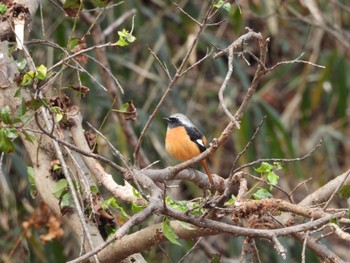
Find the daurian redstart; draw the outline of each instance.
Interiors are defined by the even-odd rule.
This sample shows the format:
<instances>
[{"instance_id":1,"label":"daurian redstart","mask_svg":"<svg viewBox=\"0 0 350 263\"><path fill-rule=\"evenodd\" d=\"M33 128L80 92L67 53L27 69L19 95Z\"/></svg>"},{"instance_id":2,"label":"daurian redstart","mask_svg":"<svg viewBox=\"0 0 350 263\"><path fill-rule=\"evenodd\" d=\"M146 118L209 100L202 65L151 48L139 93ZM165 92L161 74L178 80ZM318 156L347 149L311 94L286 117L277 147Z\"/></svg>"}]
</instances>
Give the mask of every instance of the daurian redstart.
<instances>
[{"instance_id":1,"label":"daurian redstart","mask_svg":"<svg viewBox=\"0 0 350 263\"><path fill-rule=\"evenodd\" d=\"M206 150L206 138L192 122L184 115L180 113L172 114L169 118L165 118L168 122L165 144L166 149L171 156L180 161L185 161L191 159ZM211 185L214 186L214 183L212 175L208 167L205 159L201 161L201 162L205 170Z\"/></svg>"}]
</instances>

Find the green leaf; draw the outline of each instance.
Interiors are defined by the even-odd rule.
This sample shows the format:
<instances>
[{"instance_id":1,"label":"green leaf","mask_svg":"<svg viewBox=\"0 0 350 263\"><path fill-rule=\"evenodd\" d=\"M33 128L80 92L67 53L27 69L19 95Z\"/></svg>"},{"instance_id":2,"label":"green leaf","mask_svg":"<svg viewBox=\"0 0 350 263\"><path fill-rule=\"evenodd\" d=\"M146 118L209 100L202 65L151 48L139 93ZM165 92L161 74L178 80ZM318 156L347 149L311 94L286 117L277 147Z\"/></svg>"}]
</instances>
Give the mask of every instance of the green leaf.
<instances>
[{"instance_id":1,"label":"green leaf","mask_svg":"<svg viewBox=\"0 0 350 263\"><path fill-rule=\"evenodd\" d=\"M66 179L60 179L57 183L55 187L55 188L52 193L56 198L60 199L63 193L67 192L68 190L68 184Z\"/></svg>"},{"instance_id":2,"label":"green leaf","mask_svg":"<svg viewBox=\"0 0 350 263\"><path fill-rule=\"evenodd\" d=\"M33 110L37 110L45 104L48 104L48 100L45 98L41 98L43 99L33 99L29 101L29 103L28 108Z\"/></svg>"},{"instance_id":3,"label":"green leaf","mask_svg":"<svg viewBox=\"0 0 350 263\"><path fill-rule=\"evenodd\" d=\"M347 199L348 209L348 214L347 215L349 219L350 217L350 198Z\"/></svg>"},{"instance_id":4,"label":"green leaf","mask_svg":"<svg viewBox=\"0 0 350 263\"><path fill-rule=\"evenodd\" d=\"M74 204L73 199L70 192L68 191L66 191L60 199L60 205L61 209L63 207L74 207Z\"/></svg>"},{"instance_id":5,"label":"green leaf","mask_svg":"<svg viewBox=\"0 0 350 263\"><path fill-rule=\"evenodd\" d=\"M350 184L346 184L344 185L339 189L338 193L341 198L350 198Z\"/></svg>"},{"instance_id":6,"label":"green leaf","mask_svg":"<svg viewBox=\"0 0 350 263\"><path fill-rule=\"evenodd\" d=\"M272 197L272 194L267 190L262 188L260 189L253 194L253 199L258 200L264 199Z\"/></svg>"},{"instance_id":7,"label":"green leaf","mask_svg":"<svg viewBox=\"0 0 350 263\"><path fill-rule=\"evenodd\" d=\"M3 107L2 106L0 113L1 120L6 124L10 124L12 119L9 106L7 105Z\"/></svg>"},{"instance_id":8,"label":"green leaf","mask_svg":"<svg viewBox=\"0 0 350 263\"><path fill-rule=\"evenodd\" d=\"M94 194L99 194L100 192L98 188L94 185L91 185L90 187L90 191Z\"/></svg>"},{"instance_id":9,"label":"green leaf","mask_svg":"<svg viewBox=\"0 0 350 263\"><path fill-rule=\"evenodd\" d=\"M7 11L8 8L7 7L5 4L0 4L0 15L4 15Z\"/></svg>"},{"instance_id":10,"label":"green leaf","mask_svg":"<svg viewBox=\"0 0 350 263\"><path fill-rule=\"evenodd\" d=\"M36 72L37 70L37 75L36 77L41 80L45 80L47 77L47 67L43 65L39 65L41 66L37 67Z\"/></svg>"},{"instance_id":11,"label":"green leaf","mask_svg":"<svg viewBox=\"0 0 350 263\"><path fill-rule=\"evenodd\" d=\"M4 152L5 153L12 153L14 150L14 145L12 141L7 137L3 129L0 129L0 151Z\"/></svg>"},{"instance_id":12,"label":"green leaf","mask_svg":"<svg viewBox=\"0 0 350 263\"><path fill-rule=\"evenodd\" d=\"M279 177L275 172L271 171L267 173L267 180L270 184L274 185L278 185L277 184L279 180Z\"/></svg>"},{"instance_id":13,"label":"green leaf","mask_svg":"<svg viewBox=\"0 0 350 263\"><path fill-rule=\"evenodd\" d=\"M273 167L274 166L266 162L262 162L260 166L261 167L255 168L254 169L255 171L261 173L266 173L271 171Z\"/></svg>"},{"instance_id":14,"label":"green leaf","mask_svg":"<svg viewBox=\"0 0 350 263\"><path fill-rule=\"evenodd\" d=\"M68 49L71 50L76 46L77 46L79 42L79 38L72 37L69 41L68 45Z\"/></svg>"},{"instance_id":15,"label":"green leaf","mask_svg":"<svg viewBox=\"0 0 350 263\"><path fill-rule=\"evenodd\" d=\"M34 136L30 134L26 131L23 131L23 135L25 136L25 139L33 144L34 144L35 140L35 136Z\"/></svg>"},{"instance_id":16,"label":"green leaf","mask_svg":"<svg viewBox=\"0 0 350 263\"><path fill-rule=\"evenodd\" d=\"M128 44L128 43L123 37L119 37L119 39L116 43L117 46L127 46Z\"/></svg>"},{"instance_id":17,"label":"green leaf","mask_svg":"<svg viewBox=\"0 0 350 263\"><path fill-rule=\"evenodd\" d=\"M35 178L34 169L32 167L28 166L27 165L27 170L28 178L30 185L30 194L33 199L37 196L37 191L35 183Z\"/></svg>"},{"instance_id":18,"label":"green leaf","mask_svg":"<svg viewBox=\"0 0 350 263\"><path fill-rule=\"evenodd\" d=\"M127 103L122 104L120 108L118 110L114 109L113 111L114 111L122 113L126 113L129 105L128 101Z\"/></svg>"},{"instance_id":19,"label":"green leaf","mask_svg":"<svg viewBox=\"0 0 350 263\"><path fill-rule=\"evenodd\" d=\"M33 167L29 166L27 166L27 171L28 179L30 184L33 185L35 184L35 175Z\"/></svg>"},{"instance_id":20,"label":"green leaf","mask_svg":"<svg viewBox=\"0 0 350 263\"><path fill-rule=\"evenodd\" d=\"M132 188L132 192L134 196L138 198L142 198L141 194L139 192L136 188Z\"/></svg>"},{"instance_id":21,"label":"green leaf","mask_svg":"<svg viewBox=\"0 0 350 263\"><path fill-rule=\"evenodd\" d=\"M51 106L51 110L55 113L55 119L57 123L61 121L63 118L63 114L61 108L60 108L56 106L52 107Z\"/></svg>"},{"instance_id":22,"label":"green leaf","mask_svg":"<svg viewBox=\"0 0 350 263\"><path fill-rule=\"evenodd\" d=\"M123 217L127 218L129 217L122 207L118 205L118 204L115 198L113 197L110 198L102 202L102 207L105 211L106 210L110 207L107 206L109 206L115 209L120 212Z\"/></svg>"},{"instance_id":23,"label":"green leaf","mask_svg":"<svg viewBox=\"0 0 350 263\"><path fill-rule=\"evenodd\" d=\"M227 201L226 201L224 205L227 206L227 205L231 205L235 203L236 199L235 195L232 194L230 199Z\"/></svg>"},{"instance_id":24,"label":"green leaf","mask_svg":"<svg viewBox=\"0 0 350 263\"><path fill-rule=\"evenodd\" d=\"M283 169L283 168L280 162L274 162L273 165L274 169L273 167L274 170L279 170Z\"/></svg>"},{"instance_id":25,"label":"green leaf","mask_svg":"<svg viewBox=\"0 0 350 263\"><path fill-rule=\"evenodd\" d=\"M170 221L169 221L168 217L165 217L163 221L162 227L163 233L164 236L172 243L176 245L182 246L181 245L178 240L179 238L175 232L174 233L174 228L170 225Z\"/></svg>"},{"instance_id":26,"label":"green leaf","mask_svg":"<svg viewBox=\"0 0 350 263\"><path fill-rule=\"evenodd\" d=\"M16 61L16 65L19 71L21 72L26 68L27 64L27 60L24 58L20 60L18 60Z\"/></svg>"},{"instance_id":27,"label":"green leaf","mask_svg":"<svg viewBox=\"0 0 350 263\"><path fill-rule=\"evenodd\" d=\"M16 91L14 95L14 97L20 97L21 95L22 86L21 88L19 85L19 87Z\"/></svg>"},{"instance_id":28,"label":"green leaf","mask_svg":"<svg viewBox=\"0 0 350 263\"><path fill-rule=\"evenodd\" d=\"M230 12L231 8L231 4L227 2L227 3L224 4L224 0L218 0L216 4L214 4L214 7L217 8L222 8L228 12Z\"/></svg>"},{"instance_id":29,"label":"green leaf","mask_svg":"<svg viewBox=\"0 0 350 263\"><path fill-rule=\"evenodd\" d=\"M4 129L5 136L9 139L15 139L19 136L19 132L14 128L8 128Z\"/></svg>"},{"instance_id":30,"label":"green leaf","mask_svg":"<svg viewBox=\"0 0 350 263\"><path fill-rule=\"evenodd\" d=\"M133 211L137 213L138 212L142 211L145 207L146 206L141 206L134 203L132 203L132 207L131 207Z\"/></svg>"},{"instance_id":31,"label":"green leaf","mask_svg":"<svg viewBox=\"0 0 350 263\"><path fill-rule=\"evenodd\" d=\"M172 200L169 195L168 197L167 195L166 200L166 204L171 207L181 212L186 212L188 210L188 206L187 205L188 201L184 200L181 201L177 200Z\"/></svg>"},{"instance_id":32,"label":"green leaf","mask_svg":"<svg viewBox=\"0 0 350 263\"><path fill-rule=\"evenodd\" d=\"M116 44L118 46L126 46L130 43L134 42L137 39L132 34L125 29L121 30L123 31L118 31L119 39Z\"/></svg>"},{"instance_id":33,"label":"green leaf","mask_svg":"<svg viewBox=\"0 0 350 263\"><path fill-rule=\"evenodd\" d=\"M26 114L27 110L26 102L24 98L22 98L21 106L18 109L16 113L16 116L20 117Z\"/></svg>"},{"instance_id":34,"label":"green leaf","mask_svg":"<svg viewBox=\"0 0 350 263\"><path fill-rule=\"evenodd\" d=\"M35 76L35 72L32 70L28 72L23 76L21 83L22 86L28 86L32 84Z\"/></svg>"},{"instance_id":35,"label":"green leaf","mask_svg":"<svg viewBox=\"0 0 350 263\"><path fill-rule=\"evenodd\" d=\"M104 224L104 229L106 232L108 237L109 237L115 234L118 228L117 226L105 225Z\"/></svg>"}]
</instances>

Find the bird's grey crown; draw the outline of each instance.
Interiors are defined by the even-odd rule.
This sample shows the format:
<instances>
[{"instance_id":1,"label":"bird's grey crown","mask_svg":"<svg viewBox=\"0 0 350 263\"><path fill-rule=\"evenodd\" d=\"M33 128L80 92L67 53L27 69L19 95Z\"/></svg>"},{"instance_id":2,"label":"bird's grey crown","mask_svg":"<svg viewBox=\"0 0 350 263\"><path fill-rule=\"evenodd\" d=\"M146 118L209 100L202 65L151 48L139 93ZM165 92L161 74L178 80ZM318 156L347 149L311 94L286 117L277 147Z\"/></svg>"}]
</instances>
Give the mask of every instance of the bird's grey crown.
<instances>
[{"instance_id":1,"label":"bird's grey crown","mask_svg":"<svg viewBox=\"0 0 350 263\"><path fill-rule=\"evenodd\" d=\"M177 113L172 115L168 118L171 119L176 119L180 121L180 122L186 126L191 127L195 127L195 126L185 115L180 113Z\"/></svg>"}]
</instances>

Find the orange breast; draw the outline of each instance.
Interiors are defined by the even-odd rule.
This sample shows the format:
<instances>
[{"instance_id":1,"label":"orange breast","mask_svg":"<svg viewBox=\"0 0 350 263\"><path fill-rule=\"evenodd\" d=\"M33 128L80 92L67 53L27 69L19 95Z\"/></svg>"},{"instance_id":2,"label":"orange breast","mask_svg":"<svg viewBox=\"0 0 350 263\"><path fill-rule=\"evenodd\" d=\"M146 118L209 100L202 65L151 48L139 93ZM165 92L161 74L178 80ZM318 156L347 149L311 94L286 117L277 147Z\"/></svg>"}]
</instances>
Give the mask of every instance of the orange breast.
<instances>
[{"instance_id":1,"label":"orange breast","mask_svg":"<svg viewBox=\"0 0 350 263\"><path fill-rule=\"evenodd\" d=\"M183 161L188 160L200 154L201 153L199 148L196 143L192 142L186 131L184 127L180 126L177 127L169 129L167 129L165 144L167 150L171 156L178 160ZM203 141L205 144L205 139L203 136Z\"/></svg>"}]
</instances>

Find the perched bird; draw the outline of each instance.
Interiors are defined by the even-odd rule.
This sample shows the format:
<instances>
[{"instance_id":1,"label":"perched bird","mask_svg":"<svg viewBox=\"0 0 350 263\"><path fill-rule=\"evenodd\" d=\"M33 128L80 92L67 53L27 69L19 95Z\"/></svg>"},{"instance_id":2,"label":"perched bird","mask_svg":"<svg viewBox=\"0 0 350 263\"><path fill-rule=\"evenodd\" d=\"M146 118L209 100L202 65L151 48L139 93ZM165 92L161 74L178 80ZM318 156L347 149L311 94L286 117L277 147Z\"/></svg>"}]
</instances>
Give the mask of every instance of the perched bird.
<instances>
[{"instance_id":1,"label":"perched bird","mask_svg":"<svg viewBox=\"0 0 350 263\"><path fill-rule=\"evenodd\" d=\"M184 115L180 113L176 113L165 119L168 121L168 125L166 134L165 145L167 151L171 156L180 161L185 161L193 158L206 150L206 138L192 122ZM205 170L211 185L214 186L214 183L212 175L208 167L205 159L201 161L201 162Z\"/></svg>"}]
</instances>

